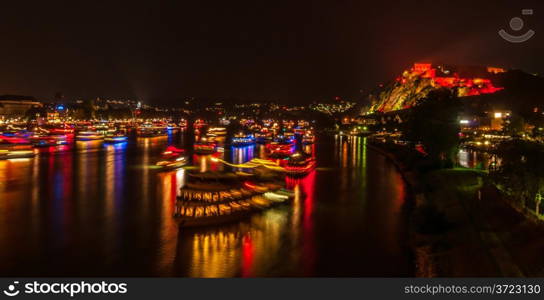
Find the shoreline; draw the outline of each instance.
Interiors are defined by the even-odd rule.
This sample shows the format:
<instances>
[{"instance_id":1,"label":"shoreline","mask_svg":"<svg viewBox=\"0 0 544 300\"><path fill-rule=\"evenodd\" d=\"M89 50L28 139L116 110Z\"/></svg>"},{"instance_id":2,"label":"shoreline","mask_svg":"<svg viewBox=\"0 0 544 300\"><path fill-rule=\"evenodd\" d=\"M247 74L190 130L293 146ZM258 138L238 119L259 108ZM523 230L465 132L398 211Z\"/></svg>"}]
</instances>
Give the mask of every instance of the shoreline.
<instances>
[{"instance_id":1,"label":"shoreline","mask_svg":"<svg viewBox=\"0 0 544 300\"><path fill-rule=\"evenodd\" d=\"M484 186L483 174L474 170L457 168L434 170L422 174L410 166L409 157L403 156L394 149L385 149L378 143L370 142L370 147L383 155L395 165L401 174L413 197L408 214L408 244L413 253L415 277L522 277L526 274L515 262L511 249L505 239L506 233L495 225L501 222L494 217L494 213L515 221L514 211L503 206ZM421 228L431 228L429 233Z\"/></svg>"},{"instance_id":2,"label":"shoreline","mask_svg":"<svg viewBox=\"0 0 544 300\"><path fill-rule=\"evenodd\" d=\"M384 156L388 160L396 167L402 178L408 190L407 204L407 222L408 226L407 239L407 245L412 252L414 268L414 277L435 277L435 264L432 259L429 247L424 246L422 247L418 246L424 238L415 232L413 221L414 211L425 202L425 195L421 191L421 182L418 174L414 171L409 169L395 154L380 147L378 143L371 140L367 144L368 147Z\"/></svg>"}]
</instances>

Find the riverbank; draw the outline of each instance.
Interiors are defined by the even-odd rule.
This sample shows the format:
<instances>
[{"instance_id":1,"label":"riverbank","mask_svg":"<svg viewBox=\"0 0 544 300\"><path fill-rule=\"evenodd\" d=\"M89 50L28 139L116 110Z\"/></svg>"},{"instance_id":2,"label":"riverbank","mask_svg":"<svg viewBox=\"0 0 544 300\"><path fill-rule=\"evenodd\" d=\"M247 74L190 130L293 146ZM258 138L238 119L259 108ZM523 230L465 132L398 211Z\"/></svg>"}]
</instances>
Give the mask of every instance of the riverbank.
<instances>
[{"instance_id":1,"label":"riverbank","mask_svg":"<svg viewBox=\"0 0 544 300\"><path fill-rule=\"evenodd\" d=\"M429 172L423 176L426 203L418 208L419 213L431 209L435 214L432 220L425 220L416 214L413 218L417 237L416 243L428 247L434 266L434 275L441 277L521 277L523 273L514 261L512 256L500 236L499 224L503 221L511 220L512 216L504 214L508 211L502 211L499 218L491 218L499 214L500 207L494 203L499 199L491 198L484 187L485 173L469 169L446 169ZM430 222L435 231L429 233L422 229L421 222Z\"/></svg>"},{"instance_id":2,"label":"riverbank","mask_svg":"<svg viewBox=\"0 0 544 300\"><path fill-rule=\"evenodd\" d=\"M396 148L401 146L384 145L380 143L373 143L372 148L376 149L394 162L414 192L415 198L410 220L410 237L417 277L506 277L541 276L544 272L544 261L540 254L544 249L544 242L540 242L539 235L544 232L544 226L527 217L510 207L497 190L486 184L486 173L476 170L462 168L422 171L414 160L414 155L406 155L406 149Z\"/></svg>"}]
</instances>

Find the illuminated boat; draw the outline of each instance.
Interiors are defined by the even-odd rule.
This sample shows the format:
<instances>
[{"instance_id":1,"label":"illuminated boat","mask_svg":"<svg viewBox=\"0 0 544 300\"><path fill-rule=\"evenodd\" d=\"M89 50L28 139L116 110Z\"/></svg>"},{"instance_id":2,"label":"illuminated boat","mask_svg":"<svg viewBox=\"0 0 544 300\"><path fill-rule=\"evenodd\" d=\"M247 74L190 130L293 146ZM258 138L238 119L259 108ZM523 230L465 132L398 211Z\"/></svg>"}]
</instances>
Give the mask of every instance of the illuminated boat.
<instances>
[{"instance_id":1,"label":"illuminated boat","mask_svg":"<svg viewBox=\"0 0 544 300\"><path fill-rule=\"evenodd\" d=\"M295 144L293 140L283 139L279 139L279 140L268 144L267 143L265 147L269 154L269 157L274 158L284 158L290 156L293 152L295 148Z\"/></svg>"},{"instance_id":2,"label":"illuminated boat","mask_svg":"<svg viewBox=\"0 0 544 300\"><path fill-rule=\"evenodd\" d=\"M177 148L173 146L168 146L165 151L161 153L162 159L155 165L167 170L174 169L184 166L188 163L188 159L186 156L182 156L185 151L182 149Z\"/></svg>"},{"instance_id":3,"label":"illuminated boat","mask_svg":"<svg viewBox=\"0 0 544 300\"><path fill-rule=\"evenodd\" d=\"M23 145L21 146L31 145L31 143L28 139L16 136L7 135L4 133L0 135L0 144L6 146L12 146Z\"/></svg>"},{"instance_id":4,"label":"illuminated boat","mask_svg":"<svg viewBox=\"0 0 544 300\"><path fill-rule=\"evenodd\" d=\"M282 138L289 140L295 140L295 133L291 131L284 132L284 137Z\"/></svg>"},{"instance_id":5,"label":"illuminated boat","mask_svg":"<svg viewBox=\"0 0 544 300\"><path fill-rule=\"evenodd\" d=\"M269 200L278 203L282 203L291 199L295 197L293 192L287 192L281 191L285 189L283 189L276 191L266 192L262 195Z\"/></svg>"},{"instance_id":6,"label":"illuminated boat","mask_svg":"<svg viewBox=\"0 0 544 300\"><path fill-rule=\"evenodd\" d=\"M104 142L112 144L115 143L120 143L127 142L128 140L128 136L119 133L117 134L109 134L104 137Z\"/></svg>"},{"instance_id":7,"label":"illuminated boat","mask_svg":"<svg viewBox=\"0 0 544 300\"><path fill-rule=\"evenodd\" d=\"M290 156L285 167L286 175L295 177L296 176L304 176L311 172L316 166L316 161L314 158L300 152L297 152Z\"/></svg>"},{"instance_id":8,"label":"illuminated boat","mask_svg":"<svg viewBox=\"0 0 544 300\"><path fill-rule=\"evenodd\" d=\"M153 137L166 136L168 135L168 131L166 126L161 126L150 123L145 123L138 127L137 132L138 137Z\"/></svg>"},{"instance_id":9,"label":"illuminated boat","mask_svg":"<svg viewBox=\"0 0 544 300\"><path fill-rule=\"evenodd\" d=\"M204 120L198 119L192 124L194 124L194 128L199 129L203 128L207 126L208 126L206 122Z\"/></svg>"},{"instance_id":10,"label":"illuminated boat","mask_svg":"<svg viewBox=\"0 0 544 300\"><path fill-rule=\"evenodd\" d=\"M231 141L231 145L235 147L241 147L245 146L254 145L255 143L255 139L253 135L250 135L238 134L232 138Z\"/></svg>"},{"instance_id":11,"label":"illuminated boat","mask_svg":"<svg viewBox=\"0 0 544 300\"><path fill-rule=\"evenodd\" d=\"M303 144L307 145L312 144L315 142L315 136L309 131L307 131L302 137L302 144Z\"/></svg>"},{"instance_id":12,"label":"illuminated boat","mask_svg":"<svg viewBox=\"0 0 544 300\"><path fill-rule=\"evenodd\" d=\"M226 128L222 127L212 127L208 129L208 131L207 135L213 137L221 136L225 136L227 135L227 131Z\"/></svg>"},{"instance_id":13,"label":"illuminated boat","mask_svg":"<svg viewBox=\"0 0 544 300\"><path fill-rule=\"evenodd\" d=\"M73 128L66 126L64 127L57 127L49 129L48 128L49 133L53 134L66 135L73 135L75 131L74 128Z\"/></svg>"},{"instance_id":14,"label":"illuminated boat","mask_svg":"<svg viewBox=\"0 0 544 300\"><path fill-rule=\"evenodd\" d=\"M163 129L155 128L149 128L143 129L139 128L137 133L138 137L154 137L167 136L168 134L167 130Z\"/></svg>"},{"instance_id":15,"label":"illuminated boat","mask_svg":"<svg viewBox=\"0 0 544 300\"><path fill-rule=\"evenodd\" d=\"M293 198L295 197L295 193L291 190L290 190L283 188L275 192L277 194L291 198Z\"/></svg>"},{"instance_id":16,"label":"illuminated boat","mask_svg":"<svg viewBox=\"0 0 544 300\"><path fill-rule=\"evenodd\" d=\"M1 136L7 138L15 138L26 139L34 134L33 132L29 131L22 127L17 127L10 124L3 128L4 129L0 133Z\"/></svg>"},{"instance_id":17,"label":"illuminated boat","mask_svg":"<svg viewBox=\"0 0 544 300\"><path fill-rule=\"evenodd\" d=\"M272 142L273 139L271 135L262 135L262 134L256 137L256 143L261 144L265 144L271 142Z\"/></svg>"},{"instance_id":18,"label":"illuminated boat","mask_svg":"<svg viewBox=\"0 0 544 300\"><path fill-rule=\"evenodd\" d=\"M0 149L0 160L14 159L18 159L33 158L35 155L34 151L30 150L16 150Z\"/></svg>"},{"instance_id":19,"label":"illuminated boat","mask_svg":"<svg viewBox=\"0 0 544 300\"><path fill-rule=\"evenodd\" d=\"M35 147L52 147L57 146L64 145L68 144L66 135L43 135L41 136L34 136L30 138L30 140L34 146Z\"/></svg>"},{"instance_id":20,"label":"illuminated boat","mask_svg":"<svg viewBox=\"0 0 544 300\"><path fill-rule=\"evenodd\" d=\"M81 141L85 141L102 140L104 139L104 135L99 133L95 131L81 131L83 132L79 132L76 136L76 140Z\"/></svg>"},{"instance_id":21,"label":"illuminated boat","mask_svg":"<svg viewBox=\"0 0 544 300\"><path fill-rule=\"evenodd\" d=\"M174 158L179 156L183 154L186 151L183 149L181 149L174 146L168 146L165 151L160 154L165 158Z\"/></svg>"},{"instance_id":22,"label":"illuminated boat","mask_svg":"<svg viewBox=\"0 0 544 300\"><path fill-rule=\"evenodd\" d=\"M96 130L99 131L108 131L109 127L107 123L103 122L101 122L96 124L92 127Z\"/></svg>"},{"instance_id":23,"label":"illuminated boat","mask_svg":"<svg viewBox=\"0 0 544 300\"><path fill-rule=\"evenodd\" d=\"M247 181L247 176L240 176L234 173L207 172L194 174L188 173L188 182L181 190L176 202L174 216L179 222L180 226L189 227L214 225L227 222L237 221L254 213L267 208L275 204L290 199L274 192L281 188L281 185L273 183L263 184L258 184Z\"/></svg>"},{"instance_id":24,"label":"illuminated boat","mask_svg":"<svg viewBox=\"0 0 544 300\"><path fill-rule=\"evenodd\" d=\"M168 124L167 122L166 129L168 131L175 131L179 130L179 128L177 124L170 122Z\"/></svg>"},{"instance_id":25,"label":"illuminated boat","mask_svg":"<svg viewBox=\"0 0 544 300\"><path fill-rule=\"evenodd\" d=\"M212 154L217 152L217 146L215 142L209 141L208 141L204 139L199 142L194 143L194 153L203 155Z\"/></svg>"},{"instance_id":26,"label":"illuminated boat","mask_svg":"<svg viewBox=\"0 0 544 300\"><path fill-rule=\"evenodd\" d=\"M260 129L260 131L256 132L255 135L256 143L263 144L274 141L273 140L273 134L267 127Z\"/></svg>"},{"instance_id":27,"label":"illuminated boat","mask_svg":"<svg viewBox=\"0 0 544 300\"><path fill-rule=\"evenodd\" d=\"M166 170L170 170L179 168L185 166L188 162L188 158L185 156L180 156L175 158L171 159L162 160L156 163L156 166L160 167Z\"/></svg>"}]
</instances>

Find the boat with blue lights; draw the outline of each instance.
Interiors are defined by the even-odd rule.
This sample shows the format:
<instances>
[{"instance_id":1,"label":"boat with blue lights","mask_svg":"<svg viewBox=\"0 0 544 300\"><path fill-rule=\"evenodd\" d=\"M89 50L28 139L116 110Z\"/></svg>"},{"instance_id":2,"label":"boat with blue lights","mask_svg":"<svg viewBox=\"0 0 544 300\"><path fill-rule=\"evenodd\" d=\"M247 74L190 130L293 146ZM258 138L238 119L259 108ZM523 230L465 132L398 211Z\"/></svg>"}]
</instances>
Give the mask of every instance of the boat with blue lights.
<instances>
[{"instance_id":1,"label":"boat with blue lights","mask_svg":"<svg viewBox=\"0 0 544 300\"><path fill-rule=\"evenodd\" d=\"M111 144L116 143L123 143L128 141L128 136L122 133L116 132L112 133L108 133L104 138L104 142L107 143Z\"/></svg>"},{"instance_id":2,"label":"boat with blue lights","mask_svg":"<svg viewBox=\"0 0 544 300\"><path fill-rule=\"evenodd\" d=\"M35 135L29 138L29 139L35 147L53 147L57 146L66 145L68 144L67 137L68 136L64 135L51 134L49 135Z\"/></svg>"},{"instance_id":3,"label":"boat with blue lights","mask_svg":"<svg viewBox=\"0 0 544 300\"><path fill-rule=\"evenodd\" d=\"M241 147L245 146L254 145L255 143L255 139L253 135L251 134L246 134L240 133L236 135L231 139L231 145L235 147Z\"/></svg>"}]
</instances>

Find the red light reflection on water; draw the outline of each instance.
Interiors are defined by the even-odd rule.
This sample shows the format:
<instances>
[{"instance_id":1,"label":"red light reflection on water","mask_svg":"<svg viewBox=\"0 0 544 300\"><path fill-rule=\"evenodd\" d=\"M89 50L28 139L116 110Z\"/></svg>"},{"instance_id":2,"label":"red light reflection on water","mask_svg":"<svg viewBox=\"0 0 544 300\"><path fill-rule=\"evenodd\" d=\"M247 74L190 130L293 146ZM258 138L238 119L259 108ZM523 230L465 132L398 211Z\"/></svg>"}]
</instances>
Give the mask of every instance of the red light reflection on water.
<instances>
[{"instance_id":1,"label":"red light reflection on water","mask_svg":"<svg viewBox=\"0 0 544 300\"><path fill-rule=\"evenodd\" d=\"M294 178L286 177L286 184L287 188L300 191L303 195L296 195L296 197L304 197L303 203L302 226L302 237L303 241L302 254L304 269L307 274L312 274L312 271L316 256L315 252L314 235L314 224L312 216L313 215L315 196L314 192L315 190L315 183L316 169L303 178ZM295 199L297 202L299 199Z\"/></svg>"},{"instance_id":2,"label":"red light reflection on water","mask_svg":"<svg viewBox=\"0 0 544 300\"><path fill-rule=\"evenodd\" d=\"M400 210L402 206L404 203L406 195L405 186L404 180L400 174L397 174L397 176L395 176L395 184L397 195L395 198L395 202L396 210Z\"/></svg>"},{"instance_id":3,"label":"red light reflection on water","mask_svg":"<svg viewBox=\"0 0 544 300\"><path fill-rule=\"evenodd\" d=\"M254 257L254 249L253 242L249 233L246 233L243 238L242 241L242 264L241 271L242 277L250 277L252 274L252 269Z\"/></svg>"},{"instance_id":4,"label":"red light reflection on water","mask_svg":"<svg viewBox=\"0 0 544 300\"><path fill-rule=\"evenodd\" d=\"M223 153L216 152L216 153L207 155L195 154L192 155L193 165L197 166L200 168L200 172L217 171L223 170L222 169L223 165L219 162L213 161L212 158L217 158L222 159L223 157Z\"/></svg>"}]
</instances>

